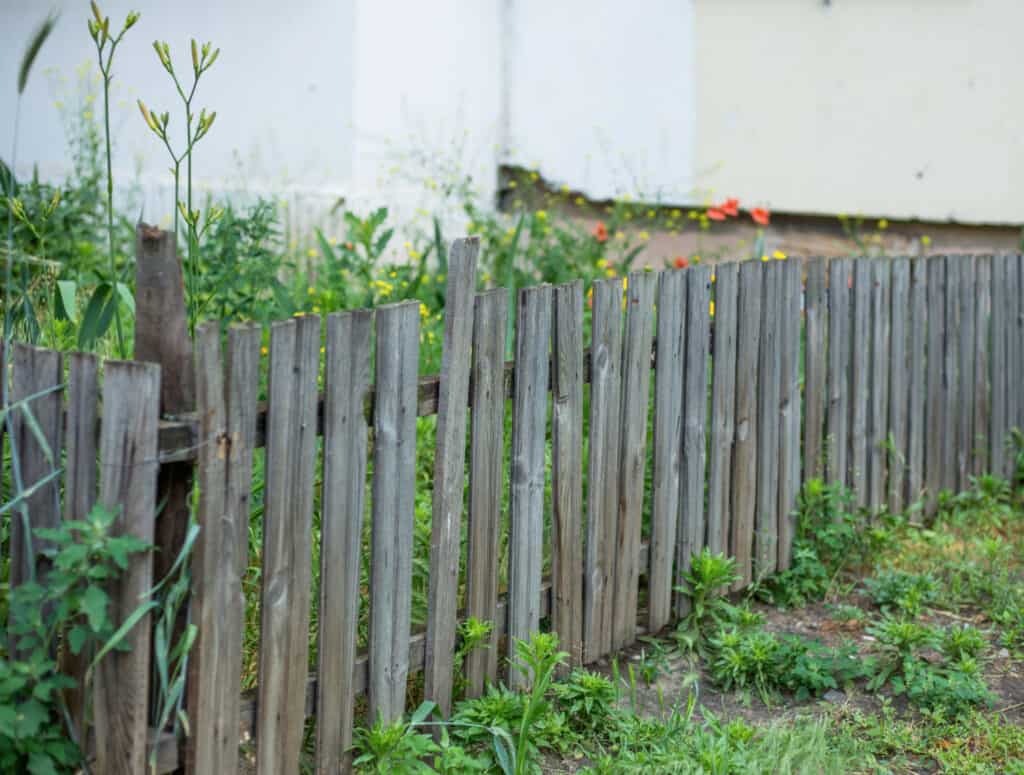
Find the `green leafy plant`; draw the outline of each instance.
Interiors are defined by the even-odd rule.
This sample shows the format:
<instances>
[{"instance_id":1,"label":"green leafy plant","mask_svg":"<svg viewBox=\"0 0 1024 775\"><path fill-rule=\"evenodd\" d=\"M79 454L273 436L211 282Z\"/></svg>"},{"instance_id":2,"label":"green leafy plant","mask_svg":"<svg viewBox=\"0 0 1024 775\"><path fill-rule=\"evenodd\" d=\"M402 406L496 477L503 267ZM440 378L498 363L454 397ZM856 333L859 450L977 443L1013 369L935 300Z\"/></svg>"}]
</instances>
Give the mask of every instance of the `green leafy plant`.
<instances>
[{"instance_id":1,"label":"green leafy plant","mask_svg":"<svg viewBox=\"0 0 1024 775\"><path fill-rule=\"evenodd\" d=\"M932 603L937 599L939 592L938 580L930 574L913 573L897 569L884 569L864 581L866 590L876 604L886 613L897 611L909 617L916 617L925 606Z\"/></svg>"},{"instance_id":2,"label":"green leafy plant","mask_svg":"<svg viewBox=\"0 0 1024 775\"><path fill-rule=\"evenodd\" d=\"M466 681L462 668L468 655L478 648L489 648L493 627L492 623L470 616L458 624L458 643L455 653L453 671L456 678L456 695L462 695L465 691Z\"/></svg>"},{"instance_id":3,"label":"green leafy plant","mask_svg":"<svg viewBox=\"0 0 1024 775\"><path fill-rule=\"evenodd\" d=\"M721 554L713 554L706 547L692 557L690 568L684 576L685 585L676 589L689 599L689 611L679 624L679 631L695 634L697 642L706 639L711 629L731 619L735 612L735 607L730 604L724 593L739 579L735 559Z\"/></svg>"},{"instance_id":4,"label":"green leafy plant","mask_svg":"<svg viewBox=\"0 0 1024 775\"><path fill-rule=\"evenodd\" d=\"M942 632L940 647L943 654L950 660L957 660L965 658L976 659L988 646L988 642L981 630L971 625L965 624L961 626L951 626Z\"/></svg>"},{"instance_id":5,"label":"green leafy plant","mask_svg":"<svg viewBox=\"0 0 1024 775\"><path fill-rule=\"evenodd\" d=\"M575 669L566 681L554 684L554 692L560 706L565 712L572 726L581 733L591 735L604 735L615 718L618 693L612 681L602 675L583 669Z\"/></svg>"},{"instance_id":6,"label":"green leafy plant","mask_svg":"<svg viewBox=\"0 0 1024 775\"><path fill-rule=\"evenodd\" d=\"M430 734L418 731L418 727L428 718L434 709L434 703L426 702L418 707L408 721L402 720L387 723L380 719L368 728L358 728L355 732L354 749L356 753L353 763L358 771L383 775L413 775L436 772L423 760L441 751Z\"/></svg>"}]
</instances>

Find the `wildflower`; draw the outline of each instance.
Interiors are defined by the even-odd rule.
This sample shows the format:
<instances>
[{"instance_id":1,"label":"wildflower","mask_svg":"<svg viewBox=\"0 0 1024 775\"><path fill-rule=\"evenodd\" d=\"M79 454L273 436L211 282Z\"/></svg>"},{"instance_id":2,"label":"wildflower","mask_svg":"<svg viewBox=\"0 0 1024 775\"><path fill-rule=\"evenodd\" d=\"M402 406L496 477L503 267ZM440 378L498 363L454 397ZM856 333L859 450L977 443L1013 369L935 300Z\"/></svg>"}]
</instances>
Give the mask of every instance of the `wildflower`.
<instances>
[{"instance_id":1,"label":"wildflower","mask_svg":"<svg viewBox=\"0 0 1024 775\"><path fill-rule=\"evenodd\" d=\"M304 311L298 311L293 314L293 317L302 317L306 314L305 313Z\"/></svg>"},{"instance_id":2,"label":"wildflower","mask_svg":"<svg viewBox=\"0 0 1024 775\"><path fill-rule=\"evenodd\" d=\"M562 193L566 194L570 193L570 188L567 184L563 184L560 189Z\"/></svg>"},{"instance_id":3,"label":"wildflower","mask_svg":"<svg viewBox=\"0 0 1024 775\"><path fill-rule=\"evenodd\" d=\"M787 256L784 252L777 250L773 252L772 257L777 260L786 260Z\"/></svg>"},{"instance_id":4,"label":"wildflower","mask_svg":"<svg viewBox=\"0 0 1024 775\"><path fill-rule=\"evenodd\" d=\"M751 217L755 223L764 226L768 226L770 219L770 212L765 208L752 208L750 212Z\"/></svg>"},{"instance_id":5,"label":"wildflower","mask_svg":"<svg viewBox=\"0 0 1024 775\"><path fill-rule=\"evenodd\" d=\"M420 259L423 255L418 251L414 250L410 250L408 254L411 259L416 260Z\"/></svg>"},{"instance_id":6,"label":"wildflower","mask_svg":"<svg viewBox=\"0 0 1024 775\"><path fill-rule=\"evenodd\" d=\"M538 180L539 179L539 175L540 174L535 171L534 171L529 174L529 179L534 182Z\"/></svg>"},{"instance_id":7,"label":"wildflower","mask_svg":"<svg viewBox=\"0 0 1024 775\"><path fill-rule=\"evenodd\" d=\"M680 269L686 268L690 265L688 259L682 256L677 256L674 261L673 264L674 267Z\"/></svg>"},{"instance_id":8,"label":"wildflower","mask_svg":"<svg viewBox=\"0 0 1024 775\"><path fill-rule=\"evenodd\" d=\"M710 279L710 281L713 285L716 281L716 274L714 273L712 273Z\"/></svg>"},{"instance_id":9,"label":"wildflower","mask_svg":"<svg viewBox=\"0 0 1024 775\"><path fill-rule=\"evenodd\" d=\"M699 264L701 260L701 258L698 254L693 257L693 263L695 264Z\"/></svg>"},{"instance_id":10,"label":"wildflower","mask_svg":"<svg viewBox=\"0 0 1024 775\"><path fill-rule=\"evenodd\" d=\"M715 305L714 301L710 301L709 304L709 316L713 318L715 313Z\"/></svg>"},{"instance_id":11,"label":"wildflower","mask_svg":"<svg viewBox=\"0 0 1024 775\"><path fill-rule=\"evenodd\" d=\"M419 307L419 311L421 316L424 320L428 318L430 313L428 307L424 303L420 303Z\"/></svg>"},{"instance_id":12,"label":"wildflower","mask_svg":"<svg viewBox=\"0 0 1024 775\"><path fill-rule=\"evenodd\" d=\"M315 258L318 256L318 252L315 248L311 248L307 250L307 256L310 258Z\"/></svg>"},{"instance_id":13,"label":"wildflower","mask_svg":"<svg viewBox=\"0 0 1024 775\"><path fill-rule=\"evenodd\" d=\"M349 241L344 243L345 250L346 249L350 251L354 250L354 246L352 242Z\"/></svg>"},{"instance_id":14,"label":"wildflower","mask_svg":"<svg viewBox=\"0 0 1024 775\"><path fill-rule=\"evenodd\" d=\"M931 240L930 236L926 235L922 235L920 239L921 243L925 248L931 245Z\"/></svg>"},{"instance_id":15,"label":"wildflower","mask_svg":"<svg viewBox=\"0 0 1024 775\"><path fill-rule=\"evenodd\" d=\"M577 196L574 201L577 206L583 206L585 203L585 199L581 196Z\"/></svg>"},{"instance_id":16,"label":"wildflower","mask_svg":"<svg viewBox=\"0 0 1024 775\"><path fill-rule=\"evenodd\" d=\"M674 219L681 217L681 210L677 209L673 209L670 214L670 217Z\"/></svg>"},{"instance_id":17,"label":"wildflower","mask_svg":"<svg viewBox=\"0 0 1024 775\"><path fill-rule=\"evenodd\" d=\"M708 209L706 213L706 217L711 220L718 221L726 221L726 214L720 209L716 207L713 207Z\"/></svg>"},{"instance_id":18,"label":"wildflower","mask_svg":"<svg viewBox=\"0 0 1024 775\"><path fill-rule=\"evenodd\" d=\"M262 356L266 356L270 353L268 347L264 346L262 347L261 348L261 354Z\"/></svg>"},{"instance_id":19,"label":"wildflower","mask_svg":"<svg viewBox=\"0 0 1024 775\"><path fill-rule=\"evenodd\" d=\"M332 237L329 237L327 241L329 246L334 247L337 245L337 239Z\"/></svg>"},{"instance_id":20,"label":"wildflower","mask_svg":"<svg viewBox=\"0 0 1024 775\"><path fill-rule=\"evenodd\" d=\"M325 354L325 347L321 347L320 350L320 354Z\"/></svg>"},{"instance_id":21,"label":"wildflower","mask_svg":"<svg viewBox=\"0 0 1024 775\"><path fill-rule=\"evenodd\" d=\"M603 269L607 267L608 263L606 259L602 258L597 260L596 267Z\"/></svg>"},{"instance_id":22,"label":"wildflower","mask_svg":"<svg viewBox=\"0 0 1024 775\"><path fill-rule=\"evenodd\" d=\"M733 217L737 216L739 211L738 210L739 200L735 198L728 198L719 208L725 215Z\"/></svg>"},{"instance_id":23,"label":"wildflower","mask_svg":"<svg viewBox=\"0 0 1024 775\"><path fill-rule=\"evenodd\" d=\"M638 236L640 240L645 241L649 240L650 234L646 231L641 231Z\"/></svg>"},{"instance_id":24,"label":"wildflower","mask_svg":"<svg viewBox=\"0 0 1024 775\"><path fill-rule=\"evenodd\" d=\"M656 215L656 214L655 210L651 209L647 211L647 215L648 219L654 219Z\"/></svg>"},{"instance_id":25,"label":"wildflower","mask_svg":"<svg viewBox=\"0 0 1024 775\"><path fill-rule=\"evenodd\" d=\"M889 224L886 218L878 220L877 227L880 230L886 230Z\"/></svg>"},{"instance_id":26,"label":"wildflower","mask_svg":"<svg viewBox=\"0 0 1024 775\"><path fill-rule=\"evenodd\" d=\"M627 277L623 277L623 289L628 289L628 275Z\"/></svg>"},{"instance_id":27,"label":"wildflower","mask_svg":"<svg viewBox=\"0 0 1024 775\"><path fill-rule=\"evenodd\" d=\"M611 278L616 276L616 272L613 268L610 268L606 269L605 274L607 277Z\"/></svg>"},{"instance_id":28,"label":"wildflower","mask_svg":"<svg viewBox=\"0 0 1024 775\"><path fill-rule=\"evenodd\" d=\"M508 188L513 189L517 187L517 181L513 180L508 183Z\"/></svg>"},{"instance_id":29,"label":"wildflower","mask_svg":"<svg viewBox=\"0 0 1024 775\"><path fill-rule=\"evenodd\" d=\"M310 286L307 290L308 295L312 296L316 294L315 288Z\"/></svg>"},{"instance_id":30,"label":"wildflower","mask_svg":"<svg viewBox=\"0 0 1024 775\"><path fill-rule=\"evenodd\" d=\"M608 233L606 225L600 220L595 226L592 233L596 240L600 243L604 243L608 238Z\"/></svg>"},{"instance_id":31,"label":"wildflower","mask_svg":"<svg viewBox=\"0 0 1024 775\"><path fill-rule=\"evenodd\" d=\"M538 220L543 221L547 219L547 212L544 210L538 210L535 215Z\"/></svg>"},{"instance_id":32,"label":"wildflower","mask_svg":"<svg viewBox=\"0 0 1024 775\"><path fill-rule=\"evenodd\" d=\"M626 237L625 233L621 231L617 231L614 236L617 240L621 241L626 239Z\"/></svg>"},{"instance_id":33,"label":"wildflower","mask_svg":"<svg viewBox=\"0 0 1024 775\"><path fill-rule=\"evenodd\" d=\"M592 287L588 289L587 298L587 303L588 307L592 308L593 304L593 289Z\"/></svg>"},{"instance_id":34,"label":"wildflower","mask_svg":"<svg viewBox=\"0 0 1024 775\"><path fill-rule=\"evenodd\" d=\"M315 304L312 308L312 312L317 315L320 311L320 307L316 305Z\"/></svg>"},{"instance_id":35,"label":"wildflower","mask_svg":"<svg viewBox=\"0 0 1024 775\"><path fill-rule=\"evenodd\" d=\"M393 279L398 277L397 276L397 271L393 270L389 272L389 277Z\"/></svg>"},{"instance_id":36,"label":"wildflower","mask_svg":"<svg viewBox=\"0 0 1024 775\"><path fill-rule=\"evenodd\" d=\"M766 254L761 256L761 261L764 262L768 262L770 261L770 257Z\"/></svg>"}]
</instances>

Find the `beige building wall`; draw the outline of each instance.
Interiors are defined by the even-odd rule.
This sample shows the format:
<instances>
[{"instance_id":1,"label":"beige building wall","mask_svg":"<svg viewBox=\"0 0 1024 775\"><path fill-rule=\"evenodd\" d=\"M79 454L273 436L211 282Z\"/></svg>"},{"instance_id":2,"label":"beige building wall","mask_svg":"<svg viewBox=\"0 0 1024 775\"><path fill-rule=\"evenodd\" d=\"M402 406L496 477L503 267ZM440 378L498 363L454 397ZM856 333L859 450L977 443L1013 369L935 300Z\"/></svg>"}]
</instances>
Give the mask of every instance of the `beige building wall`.
<instances>
[{"instance_id":1,"label":"beige building wall","mask_svg":"<svg viewBox=\"0 0 1024 775\"><path fill-rule=\"evenodd\" d=\"M762 203L778 210L803 213L842 213L974 223L1024 223L1024 4L1021 0L832 0L827 6L824 0L695 0L697 109L695 178L698 188L714 198L736 196L748 204Z\"/></svg>"}]
</instances>

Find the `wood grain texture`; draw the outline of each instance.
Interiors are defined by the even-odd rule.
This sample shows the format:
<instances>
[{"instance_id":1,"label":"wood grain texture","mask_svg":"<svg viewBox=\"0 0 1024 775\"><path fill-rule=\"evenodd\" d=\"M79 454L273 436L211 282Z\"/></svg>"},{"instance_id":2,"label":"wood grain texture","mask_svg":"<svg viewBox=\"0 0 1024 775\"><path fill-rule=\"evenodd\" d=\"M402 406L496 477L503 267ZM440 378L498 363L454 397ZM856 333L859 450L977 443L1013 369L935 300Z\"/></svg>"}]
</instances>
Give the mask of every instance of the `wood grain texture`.
<instances>
[{"instance_id":1,"label":"wood grain texture","mask_svg":"<svg viewBox=\"0 0 1024 775\"><path fill-rule=\"evenodd\" d=\"M824 425L827 403L827 368L828 302L826 278L826 262L818 257L805 263L806 278L805 297L804 404L804 480L825 477L825 430Z\"/></svg>"},{"instance_id":2,"label":"wood grain texture","mask_svg":"<svg viewBox=\"0 0 1024 775\"><path fill-rule=\"evenodd\" d=\"M716 554L727 552L731 509L732 469L732 454L735 429L736 381L736 350L737 346L739 269L737 263L725 263L715 267L714 295L715 313L713 320L713 377L711 407L711 436L709 464L707 545L710 551Z\"/></svg>"},{"instance_id":3,"label":"wood grain texture","mask_svg":"<svg viewBox=\"0 0 1024 775\"><path fill-rule=\"evenodd\" d=\"M801 480L801 352L802 284L803 266L798 260L787 260L782 266L780 299L779 358L780 365L778 479L778 570L790 568L793 542L796 534L796 509Z\"/></svg>"},{"instance_id":4,"label":"wood grain texture","mask_svg":"<svg viewBox=\"0 0 1024 775\"><path fill-rule=\"evenodd\" d=\"M656 361L653 436L654 457L653 462L650 559L648 573L648 630L656 633L668 624L671 617L672 592L674 585L673 565L675 553L680 496L682 442L682 419L685 343L684 336L689 273L681 270L670 270L659 274L656 345ZM731 406L727 415L731 418ZM734 264L732 274L736 274Z\"/></svg>"},{"instance_id":5,"label":"wood grain texture","mask_svg":"<svg viewBox=\"0 0 1024 775\"><path fill-rule=\"evenodd\" d=\"M580 666L583 662L583 513L582 498L583 444L583 282L576 281L554 288L553 329L552 491L553 509L551 533L552 551L552 630L558 634L561 648L569 654L568 667Z\"/></svg>"},{"instance_id":6,"label":"wood grain texture","mask_svg":"<svg viewBox=\"0 0 1024 775\"><path fill-rule=\"evenodd\" d=\"M929 516L934 513L938 492L943 488L943 445L947 443L945 436L945 421L944 414L947 410L945 382L944 356L946 321L945 290L945 259L941 255L927 258L928 335L927 340L927 404L925 422L925 482L928 497L926 512Z\"/></svg>"},{"instance_id":7,"label":"wood grain texture","mask_svg":"<svg viewBox=\"0 0 1024 775\"><path fill-rule=\"evenodd\" d=\"M906 501L911 503L921 497L925 487L927 407L927 355L929 323L927 281L928 283L928 265L925 259L911 260L910 325L908 361L909 365L908 436Z\"/></svg>"},{"instance_id":8,"label":"wood grain texture","mask_svg":"<svg viewBox=\"0 0 1024 775\"><path fill-rule=\"evenodd\" d=\"M974 453L972 461L972 472L976 477L990 471L990 447L989 438L991 418L990 347L990 327L992 292L991 277L991 256L978 256L976 260L976 284L974 364L973 368L975 377L973 430L972 447Z\"/></svg>"},{"instance_id":9,"label":"wood grain texture","mask_svg":"<svg viewBox=\"0 0 1024 775\"><path fill-rule=\"evenodd\" d=\"M147 543L153 543L156 508L157 454L160 384L159 365L119 361L106 361L103 388L104 411L100 440L100 504L118 513L111 530L112 535L131 535ZM94 681L94 718L96 745L96 771L105 775L133 775L146 771L150 669L150 615L143 616L124 638L128 651L110 651L97 666ZM115 627L123 623L149 594L153 581L153 556L149 551L131 556L127 569L106 587L110 600L108 610Z\"/></svg>"},{"instance_id":10,"label":"wood grain texture","mask_svg":"<svg viewBox=\"0 0 1024 775\"><path fill-rule=\"evenodd\" d=\"M516 640L529 640L540 627L539 601L542 577L545 465L545 446L552 306L552 290L550 286L520 289L517 307L516 334L516 364L512 432L509 533L508 658L514 660ZM515 670L509 672L509 683L514 688L524 688L529 681Z\"/></svg>"},{"instance_id":11,"label":"wood grain texture","mask_svg":"<svg viewBox=\"0 0 1024 775\"><path fill-rule=\"evenodd\" d=\"M854 261L853 307L852 338L850 368L851 378L850 465L850 486L854 493L856 506L868 506L869 411L870 407L869 391L871 376L871 290L872 286L871 259L861 258Z\"/></svg>"},{"instance_id":12,"label":"wood grain texture","mask_svg":"<svg viewBox=\"0 0 1024 775\"><path fill-rule=\"evenodd\" d=\"M630 272L626 294L626 316L623 356L619 501L616 542L617 563L613 588L612 649L617 650L632 644L636 637L640 567L639 558L643 513L647 451L647 428L650 386L656 276L647 272Z\"/></svg>"},{"instance_id":13,"label":"wood grain texture","mask_svg":"<svg viewBox=\"0 0 1024 775\"><path fill-rule=\"evenodd\" d=\"M451 710L453 682L453 655L455 650L465 473L467 418L471 361L466 355L472 348L474 301L479 237L454 240L449 255L440 377L432 499L432 521L424 686L424 697L435 702L442 717L447 718Z\"/></svg>"},{"instance_id":14,"label":"wood grain texture","mask_svg":"<svg viewBox=\"0 0 1024 775\"><path fill-rule=\"evenodd\" d=\"M1007 260L1005 256L994 256L991 263L990 365L991 403L991 413L989 442L992 473L999 474L1006 472L1008 458L1005 447L1006 433L1008 425L1007 403L1008 379L1007 343L1008 337L1008 309Z\"/></svg>"},{"instance_id":15,"label":"wood grain texture","mask_svg":"<svg viewBox=\"0 0 1024 775\"><path fill-rule=\"evenodd\" d=\"M757 504L758 434L758 399L759 381L758 361L760 345L763 273L759 264L753 261L740 264L738 306L739 312L736 378L735 441L733 450L731 552L736 559L739 578L735 588L740 588L750 583L753 577L753 537Z\"/></svg>"},{"instance_id":16,"label":"wood grain texture","mask_svg":"<svg viewBox=\"0 0 1024 775\"><path fill-rule=\"evenodd\" d=\"M957 301L959 317L956 346L957 356L959 409L957 413L956 486L958 491L969 488L969 477L972 473L975 443L974 435L975 383L974 369L976 337L975 333L977 288L976 283L975 260L970 256L962 256L956 262L959 272L959 292Z\"/></svg>"},{"instance_id":17,"label":"wood grain texture","mask_svg":"<svg viewBox=\"0 0 1024 775\"><path fill-rule=\"evenodd\" d=\"M268 413L261 584L261 628L259 676L260 713L257 740L257 773L298 773L304 730L302 719L303 692L302 683L308 669L311 586L313 489L316 455L316 394L319 362L320 320L317 316L305 316L271 325L268 396Z\"/></svg>"},{"instance_id":18,"label":"wood grain texture","mask_svg":"<svg viewBox=\"0 0 1024 775\"><path fill-rule=\"evenodd\" d=\"M963 408L960 403L958 366L959 360L957 355L960 329L960 275L959 268L960 256L945 256L945 267L946 285L944 299L946 312L943 357L943 382L945 411L942 416L944 442L942 452L942 487L952 492L957 490L958 417Z\"/></svg>"},{"instance_id":19,"label":"wood grain texture","mask_svg":"<svg viewBox=\"0 0 1024 775\"><path fill-rule=\"evenodd\" d=\"M888 477L886 488L886 504L891 513L901 513L906 504L907 465L909 458L909 378L911 365L908 358L911 320L910 275L910 259L898 258L893 261L891 283L891 331L890 358L887 367L889 386L889 402L888 421L892 435L893 447L889 451L887 463Z\"/></svg>"},{"instance_id":20,"label":"wood grain texture","mask_svg":"<svg viewBox=\"0 0 1024 775\"><path fill-rule=\"evenodd\" d=\"M473 343L473 371L471 383L471 430L466 589L466 614L494 624L489 647L472 650L465 662L468 698L480 696L487 681L496 682L498 659L498 625L503 623L497 613L498 597L500 532L504 454L504 368L505 340L508 315L508 292L504 288L477 294L475 305Z\"/></svg>"},{"instance_id":21,"label":"wood grain texture","mask_svg":"<svg viewBox=\"0 0 1024 775\"><path fill-rule=\"evenodd\" d=\"M371 383L371 339L373 312L362 310L356 312L331 314L327 320L320 569L316 769L320 775L335 775L350 771L355 708L354 678L360 598L360 567L366 492L368 426L363 410L363 399Z\"/></svg>"},{"instance_id":22,"label":"wood grain texture","mask_svg":"<svg viewBox=\"0 0 1024 775\"><path fill-rule=\"evenodd\" d=\"M756 510L754 544L754 572L757 577L774 572L777 568L779 551L779 494L780 380L780 337L782 266L776 263L761 264L764 276L761 315L761 331L758 364L759 375L758 408L758 448Z\"/></svg>"},{"instance_id":23,"label":"wood grain texture","mask_svg":"<svg viewBox=\"0 0 1024 775\"><path fill-rule=\"evenodd\" d=\"M1024 430L1024 391L1021 387L1024 383L1024 300L1022 296L1024 292L1024 266L1021 255L1008 257L1007 275L1008 281L1008 357L1008 378L1007 411L1009 428L1017 430ZM1013 462L1008 464L1008 476L1013 474Z\"/></svg>"},{"instance_id":24,"label":"wood grain texture","mask_svg":"<svg viewBox=\"0 0 1024 775\"><path fill-rule=\"evenodd\" d=\"M828 300L829 307L827 441L826 469L829 482L846 486L850 485L849 470L851 387L850 375L852 318L851 317L852 301L851 297L853 261L845 258L832 260L829 264L829 277Z\"/></svg>"},{"instance_id":25,"label":"wood grain texture","mask_svg":"<svg viewBox=\"0 0 1024 775\"><path fill-rule=\"evenodd\" d=\"M369 718L383 718L387 723L401 717L404 711L409 665L409 647L415 494L416 435L415 407L419 352L419 304L413 301L376 308L375 376L377 399L374 410L374 467L372 487L372 528L369 651Z\"/></svg>"},{"instance_id":26,"label":"wood grain texture","mask_svg":"<svg viewBox=\"0 0 1024 775\"><path fill-rule=\"evenodd\" d=\"M869 439L867 481L868 503L873 512L879 512L887 507L888 500L886 492L887 480L888 443L890 433L889 418L889 386L891 362L891 263L887 260L876 260L871 265L872 274L871 297L871 335L869 399Z\"/></svg>"},{"instance_id":27,"label":"wood grain texture","mask_svg":"<svg viewBox=\"0 0 1024 775\"><path fill-rule=\"evenodd\" d=\"M618 502L618 461L621 401L622 307L622 279L614 278L595 282L592 288L592 371L590 404L587 510L587 533L584 588L584 638L585 662L592 662L611 651L612 582L615 570L615 538Z\"/></svg>"}]
</instances>

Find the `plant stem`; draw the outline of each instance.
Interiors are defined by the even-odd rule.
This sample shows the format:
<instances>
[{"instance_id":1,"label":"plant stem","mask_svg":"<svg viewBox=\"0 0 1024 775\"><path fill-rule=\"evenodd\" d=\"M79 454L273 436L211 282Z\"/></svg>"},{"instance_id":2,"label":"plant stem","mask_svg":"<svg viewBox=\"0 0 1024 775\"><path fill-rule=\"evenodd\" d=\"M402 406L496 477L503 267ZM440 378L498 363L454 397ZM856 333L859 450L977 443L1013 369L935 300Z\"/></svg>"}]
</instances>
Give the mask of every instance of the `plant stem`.
<instances>
[{"instance_id":1,"label":"plant stem","mask_svg":"<svg viewBox=\"0 0 1024 775\"><path fill-rule=\"evenodd\" d=\"M102 58L102 50L100 57L100 65L104 80L104 121L107 176L107 221L108 245L110 268L110 277L113 284L111 291L111 301L114 305L115 326L118 343L118 350L121 357L126 357L117 287L118 280L116 270L116 260L114 251L112 158L109 103L109 90L112 77L110 73L114 52L121 36L111 41L111 45L105 67Z\"/></svg>"}]
</instances>

